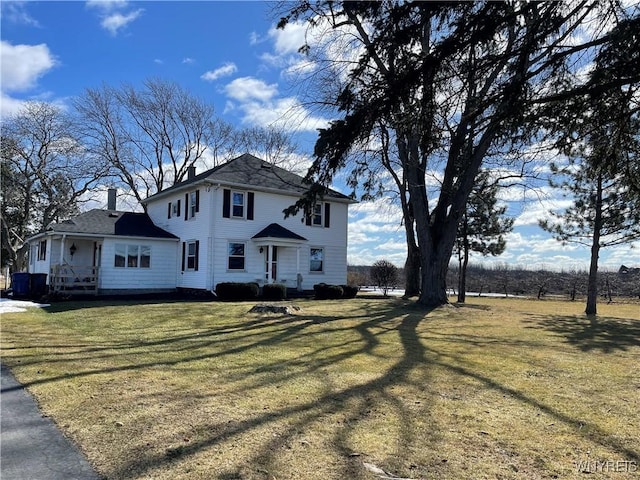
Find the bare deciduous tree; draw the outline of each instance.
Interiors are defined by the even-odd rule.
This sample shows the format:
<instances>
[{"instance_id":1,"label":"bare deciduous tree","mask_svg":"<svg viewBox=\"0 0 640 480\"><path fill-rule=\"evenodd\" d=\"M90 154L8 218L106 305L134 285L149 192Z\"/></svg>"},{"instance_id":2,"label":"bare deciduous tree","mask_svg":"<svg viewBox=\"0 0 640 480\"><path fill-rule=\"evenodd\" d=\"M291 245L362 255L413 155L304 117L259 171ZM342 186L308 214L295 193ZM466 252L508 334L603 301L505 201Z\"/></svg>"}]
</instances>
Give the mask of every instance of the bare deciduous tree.
<instances>
[{"instance_id":1,"label":"bare deciduous tree","mask_svg":"<svg viewBox=\"0 0 640 480\"><path fill-rule=\"evenodd\" d=\"M84 94L74 102L75 107L83 120L84 134L88 141L87 147L95 154L114 167L119 178L139 202L153 194L184 179L190 167L203 158L212 137L211 126L217 126L221 132L225 127L215 120L213 107L202 100L192 95L177 84L160 80L147 80L140 89L127 85L117 88L106 86L86 90ZM218 144L216 151L221 150Z\"/></svg>"},{"instance_id":2,"label":"bare deciduous tree","mask_svg":"<svg viewBox=\"0 0 640 480\"><path fill-rule=\"evenodd\" d=\"M53 105L40 102L32 102L27 104L16 114L4 121L2 135L2 206L1 210L2 230L2 247L17 271L25 268L25 238L40 231L52 222L64 220L76 213L86 193L110 172L108 167L84 148L77 126L68 113Z\"/></svg>"}]
</instances>

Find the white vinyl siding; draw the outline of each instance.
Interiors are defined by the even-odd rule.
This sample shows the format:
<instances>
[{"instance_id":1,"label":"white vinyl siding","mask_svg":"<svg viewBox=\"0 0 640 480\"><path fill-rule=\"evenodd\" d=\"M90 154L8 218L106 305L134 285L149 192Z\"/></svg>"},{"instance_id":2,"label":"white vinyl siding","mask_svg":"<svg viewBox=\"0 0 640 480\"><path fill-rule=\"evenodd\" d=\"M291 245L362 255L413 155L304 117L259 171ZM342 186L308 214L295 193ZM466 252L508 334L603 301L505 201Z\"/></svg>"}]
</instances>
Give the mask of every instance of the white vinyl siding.
<instances>
[{"instance_id":1,"label":"white vinyl siding","mask_svg":"<svg viewBox=\"0 0 640 480\"><path fill-rule=\"evenodd\" d=\"M183 202L188 191L183 190L148 204L147 212L155 224L180 238L175 255L178 287L212 290L220 282L238 281L245 282L265 281L265 246L261 254L259 244L251 238L271 223L277 223L308 240L278 246L277 282L283 281L287 287L295 288L297 272L303 276L302 288L310 291L318 280L318 274L310 272L310 247L321 247L324 255L322 281L333 284L345 284L347 275L346 261L347 249L347 204L335 202L322 202L322 226L327 222L327 203L331 206L329 228L307 225L301 214L284 219L283 210L293 204L299 197L225 186L206 188L200 186L199 212L194 219L185 222L183 209L181 221L167 218L167 204L181 198ZM181 269L182 242L199 240L199 267L197 271ZM244 244L244 269L229 269L229 242ZM244 193L243 221L232 217L233 192ZM224 190L229 192L229 215L225 219ZM159 256L153 251L153 265Z\"/></svg>"},{"instance_id":2,"label":"white vinyl siding","mask_svg":"<svg viewBox=\"0 0 640 480\"><path fill-rule=\"evenodd\" d=\"M125 242L121 239L105 238L102 247L102 254L104 261L100 270L100 280L99 289L116 290L130 289L134 290L157 289L171 289L176 287L176 279L177 273L176 269L178 245L177 241L158 240L146 239L142 242L138 239L132 239ZM137 254L134 261L133 250L127 248L126 259L126 268L114 266L118 246L124 245L128 246L137 246ZM118 252L122 253L121 247Z\"/></svg>"}]
</instances>

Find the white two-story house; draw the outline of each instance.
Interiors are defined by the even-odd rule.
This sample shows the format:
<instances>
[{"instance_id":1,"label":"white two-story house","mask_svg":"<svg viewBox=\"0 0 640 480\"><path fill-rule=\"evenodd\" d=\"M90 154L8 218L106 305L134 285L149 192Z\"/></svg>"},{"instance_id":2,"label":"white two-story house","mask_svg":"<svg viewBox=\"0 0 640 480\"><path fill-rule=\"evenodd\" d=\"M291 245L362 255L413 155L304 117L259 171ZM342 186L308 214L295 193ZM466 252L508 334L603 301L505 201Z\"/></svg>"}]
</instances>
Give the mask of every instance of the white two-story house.
<instances>
[{"instance_id":1,"label":"white two-story house","mask_svg":"<svg viewBox=\"0 0 640 480\"><path fill-rule=\"evenodd\" d=\"M301 177L246 153L229 162L199 174L191 168L188 179L145 199L146 214L116 211L112 201L107 210L93 210L68 221L51 225L45 232L30 238L31 252L29 272L49 273L52 288L95 290L99 293L118 293L184 289L213 291L220 282L283 283L288 289L311 290L316 283L345 284L347 280L347 230L348 206L354 201L337 191L329 190L315 206L311 218L299 214L284 219L283 210L295 203L308 188Z\"/></svg>"}]
</instances>

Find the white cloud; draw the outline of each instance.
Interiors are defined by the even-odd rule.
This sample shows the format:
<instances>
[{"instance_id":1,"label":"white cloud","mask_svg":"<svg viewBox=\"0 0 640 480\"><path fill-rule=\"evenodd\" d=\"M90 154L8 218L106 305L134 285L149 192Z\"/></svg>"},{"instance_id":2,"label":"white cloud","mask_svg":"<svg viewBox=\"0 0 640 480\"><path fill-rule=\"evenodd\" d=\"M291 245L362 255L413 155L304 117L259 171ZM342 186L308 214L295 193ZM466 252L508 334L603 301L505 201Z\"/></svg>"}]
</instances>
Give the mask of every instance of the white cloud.
<instances>
[{"instance_id":1,"label":"white cloud","mask_svg":"<svg viewBox=\"0 0 640 480\"><path fill-rule=\"evenodd\" d=\"M9 117L18 113L24 105L24 101L10 97L3 93L0 93L0 119Z\"/></svg>"},{"instance_id":2,"label":"white cloud","mask_svg":"<svg viewBox=\"0 0 640 480\"><path fill-rule=\"evenodd\" d=\"M222 66L214 70L205 72L200 78L206 81L214 81L222 77L229 76L238 71L236 64L231 62L227 62Z\"/></svg>"},{"instance_id":3,"label":"white cloud","mask_svg":"<svg viewBox=\"0 0 640 480\"><path fill-rule=\"evenodd\" d=\"M306 23L302 22L294 22L287 24L285 29L279 29L272 27L269 31L268 35L273 40L276 53L279 55L293 54L298 52L299 48L305 43L307 28Z\"/></svg>"},{"instance_id":4,"label":"white cloud","mask_svg":"<svg viewBox=\"0 0 640 480\"><path fill-rule=\"evenodd\" d=\"M25 45L23 44L13 45L3 40L0 43L1 82L3 91L24 91L33 88L36 84L38 79L56 65L56 61L46 44L32 45Z\"/></svg>"},{"instance_id":5,"label":"white cloud","mask_svg":"<svg viewBox=\"0 0 640 480\"><path fill-rule=\"evenodd\" d=\"M101 26L110 32L113 36L117 35L120 30L135 20L141 15L144 10L139 8L138 10L132 11L126 14L123 14L118 12L110 14L103 18L101 22Z\"/></svg>"},{"instance_id":6,"label":"white cloud","mask_svg":"<svg viewBox=\"0 0 640 480\"><path fill-rule=\"evenodd\" d=\"M127 12L123 11L129 6L127 0L89 0L85 3L87 7L96 9L100 11L101 22L101 26L115 36L119 33L119 31L138 18L145 10L139 9Z\"/></svg>"},{"instance_id":7,"label":"white cloud","mask_svg":"<svg viewBox=\"0 0 640 480\"><path fill-rule=\"evenodd\" d=\"M193 64L195 63L195 59L189 57L185 57L182 61L183 64Z\"/></svg>"},{"instance_id":8,"label":"white cloud","mask_svg":"<svg viewBox=\"0 0 640 480\"><path fill-rule=\"evenodd\" d=\"M249 38L250 45L256 45L261 43L265 40L255 31L250 33Z\"/></svg>"},{"instance_id":9,"label":"white cloud","mask_svg":"<svg viewBox=\"0 0 640 480\"><path fill-rule=\"evenodd\" d=\"M251 77L242 77L233 80L224 88L228 96L233 99L241 102L253 100L258 100L263 102L271 100L278 92L277 84L268 84L262 80Z\"/></svg>"},{"instance_id":10,"label":"white cloud","mask_svg":"<svg viewBox=\"0 0 640 480\"><path fill-rule=\"evenodd\" d=\"M225 108L226 113L236 110L241 111L243 115L242 121L247 124L265 127L275 126L290 131L314 131L327 125L327 120L312 115L300 103L295 97L286 97L278 98L278 84L268 84L262 80L252 77L241 77L234 80L225 86L225 92L232 102L227 104Z\"/></svg>"},{"instance_id":11,"label":"white cloud","mask_svg":"<svg viewBox=\"0 0 640 480\"><path fill-rule=\"evenodd\" d=\"M36 27L40 27L40 23L27 12L25 2L21 1L5 1L0 3L0 7L2 11L1 15L4 20L7 20L13 23Z\"/></svg>"},{"instance_id":12,"label":"white cloud","mask_svg":"<svg viewBox=\"0 0 640 480\"><path fill-rule=\"evenodd\" d=\"M92 8L98 8L104 11L111 11L126 7L128 2L125 0L86 0L86 6Z\"/></svg>"},{"instance_id":13,"label":"white cloud","mask_svg":"<svg viewBox=\"0 0 640 480\"><path fill-rule=\"evenodd\" d=\"M349 241L348 248L348 260L351 265L370 265L377 260L383 259L388 260L401 267L406 259L406 242L404 229L401 224L402 215L399 206L384 197L373 201L369 201L350 206L348 230Z\"/></svg>"},{"instance_id":14,"label":"white cloud","mask_svg":"<svg viewBox=\"0 0 640 480\"><path fill-rule=\"evenodd\" d=\"M55 67L57 62L46 44L34 45L14 45L5 41L0 41L0 63L2 67L0 71L0 84L2 89L0 93L0 114L2 118L15 114L23 107L24 100L10 97L9 92L26 92L36 87L39 78Z\"/></svg>"},{"instance_id":15,"label":"white cloud","mask_svg":"<svg viewBox=\"0 0 640 480\"><path fill-rule=\"evenodd\" d=\"M566 209L573 204L573 201L569 199L544 199L537 202L532 202L525 205L521 213L515 218L514 226L538 225L539 221L545 219L549 219L550 217L549 211L558 211Z\"/></svg>"},{"instance_id":16,"label":"white cloud","mask_svg":"<svg viewBox=\"0 0 640 480\"><path fill-rule=\"evenodd\" d=\"M288 67L283 70L282 74L286 77L294 77L302 75L307 75L317 70L317 64L305 58L300 60L293 61Z\"/></svg>"}]
</instances>

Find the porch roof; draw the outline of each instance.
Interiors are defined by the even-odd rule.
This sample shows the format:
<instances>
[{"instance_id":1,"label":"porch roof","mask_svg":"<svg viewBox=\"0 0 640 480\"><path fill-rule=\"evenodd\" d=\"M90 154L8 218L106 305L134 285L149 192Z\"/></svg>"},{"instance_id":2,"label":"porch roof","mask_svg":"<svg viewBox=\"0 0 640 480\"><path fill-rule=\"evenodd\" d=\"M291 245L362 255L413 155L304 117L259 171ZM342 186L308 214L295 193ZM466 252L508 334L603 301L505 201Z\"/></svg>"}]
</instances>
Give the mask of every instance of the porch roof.
<instances>
[{"instance_id":1,"label":"porch roof","mask_svg":"<svg viewBox=\"0 0 640 480\"><path fill-rule=\"evenodd\" d=\"M307 241L307 239L299 235L276 223L272 223L251 238L255 240L276 239L286 240L293 241Z\"/></svg>"},{"instance_id":2,"label":"porch roof","mask_svg":"<svg viewBox=\"0 0 640 480\"><path fill-rule=\"evenodd\" d=\"M113 236L120 236L177 239L178 237L156 226L146 213L122 212L122 211L94 209L62 222L52 224L47 227L46 231L52 233L68 233Z\"/></svg>"}]
</instances>

